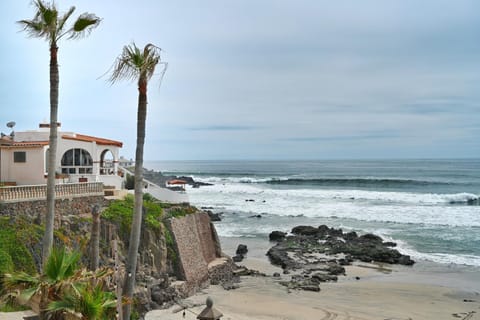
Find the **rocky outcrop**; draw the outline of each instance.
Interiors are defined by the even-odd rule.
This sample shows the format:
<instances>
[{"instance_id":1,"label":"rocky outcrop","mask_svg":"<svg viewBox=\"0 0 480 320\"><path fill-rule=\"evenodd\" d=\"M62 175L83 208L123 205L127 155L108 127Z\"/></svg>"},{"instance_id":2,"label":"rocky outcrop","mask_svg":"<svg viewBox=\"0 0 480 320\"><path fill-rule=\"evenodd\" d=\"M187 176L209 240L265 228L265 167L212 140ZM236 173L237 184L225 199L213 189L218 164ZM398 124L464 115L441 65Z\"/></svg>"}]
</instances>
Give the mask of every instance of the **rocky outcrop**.
<instances>
[{"instance_id":1,"label":"rocky outcrop","mask_svg":"<svg viewBox=\"0 0 480 320\"><path fill-rule=\"evenodd\" d=\"M339 263L345 264L356 259L365 262L380 262L394 264L412 265L414 262L409 256L403 255L397 250L391 248L396 245L391 242L384 242L382 238L373 234L367 234L359 236L354 232L345 233L340 229L329 228L328 226L323 225L318 227L306 226L297 226L292 229L292 234L272 248L267 253L272 263L280 266L285 269L297 269L299 264L314 260L313 256L317 256L326 258L341 255L342 259L337 259Z\"/></svg>"},{"instance_id":2,"label":"rocky outcrop","mask_svg":"<svg viewBox=\"0 0 480 320\"><path fill-rule=\"evenodd\" d=\"M281 283L291 289L298 289L314 291L320 291L319 285L322 282L337 281L339 275L345 275L344 265L348 265L357 260L364 262L378 262L394 264L411 265L415 262L408 256L401 253L394 249L395 243L389 242L384 242L382 238L373 234L366 234L359 236L354 232L345 233L340 229L334 229L323 225L318 227L308 226L298 226L293 228L290 236L282 237L282 232L271 232L270 238L278 239L277 244L268 250L267 254L272 264L280 266L284 270L284 274L295 272L290 281L282 281Z\"/></svg>"}]
</instances>

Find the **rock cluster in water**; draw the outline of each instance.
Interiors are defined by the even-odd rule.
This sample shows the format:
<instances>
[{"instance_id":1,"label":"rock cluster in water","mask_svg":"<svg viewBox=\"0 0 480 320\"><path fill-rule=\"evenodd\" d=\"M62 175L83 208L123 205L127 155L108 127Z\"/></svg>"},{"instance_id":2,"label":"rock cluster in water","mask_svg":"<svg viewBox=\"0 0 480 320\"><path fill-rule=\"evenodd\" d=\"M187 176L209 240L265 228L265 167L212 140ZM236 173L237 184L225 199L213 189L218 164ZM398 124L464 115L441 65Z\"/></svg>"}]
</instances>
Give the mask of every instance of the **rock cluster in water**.
<instances>
[{"instance_id":1,"label":"rock cluster in water","mask_svg":"<svg viewBox=\"0 0 480 320\"><path fill-rule=\"evenodd\" d=\"M285 274L295 271L301 270L301 274L294 274L288 282L283 281L282 284L290 288L314 291L320 291L319 282L337 281L337 275L345 275L345 265L350 265L353 261L372 262L407 265L413 265L414 261L408 256L403 254L392 248L397 245L392 242L384 242L381 237L373 234L365 234L360 236L354 231L345 233L341 230L322 225L318 227L308 226L298 226L293 228L290 235L280 231L273 231L270 235L270 240L278 243L268 250L267 254L272 264L282 267Z\"/></svg>"}]
</instances>

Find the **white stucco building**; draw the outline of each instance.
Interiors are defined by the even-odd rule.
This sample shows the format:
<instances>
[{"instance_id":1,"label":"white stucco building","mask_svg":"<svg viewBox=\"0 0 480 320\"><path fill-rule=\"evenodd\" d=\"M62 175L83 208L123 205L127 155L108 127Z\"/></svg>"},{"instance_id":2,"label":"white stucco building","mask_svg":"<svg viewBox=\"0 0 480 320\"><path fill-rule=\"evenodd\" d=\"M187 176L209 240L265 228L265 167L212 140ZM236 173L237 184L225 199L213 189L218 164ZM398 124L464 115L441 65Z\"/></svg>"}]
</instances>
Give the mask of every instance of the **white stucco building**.
<instances>
[{"instance_id":1,"label":"white stucco building","mask_svg":"<svg viewBox=\"0 0 480 320\"><path fill-rule=\"evenodd\" d=\"M121 189L123 179L120 175L118 168L119 152L123 142L71 132L63 131L58 127L58 141L56 165L56 171L57 183L102 182L106 186L113 186L117 189ZM49 144L49 124L40 124L39 129L16 132L11 135L2 136L0 140L0 183L4 185L31 185L46 184L47 176Z\"/></svg>"}]
</instances>

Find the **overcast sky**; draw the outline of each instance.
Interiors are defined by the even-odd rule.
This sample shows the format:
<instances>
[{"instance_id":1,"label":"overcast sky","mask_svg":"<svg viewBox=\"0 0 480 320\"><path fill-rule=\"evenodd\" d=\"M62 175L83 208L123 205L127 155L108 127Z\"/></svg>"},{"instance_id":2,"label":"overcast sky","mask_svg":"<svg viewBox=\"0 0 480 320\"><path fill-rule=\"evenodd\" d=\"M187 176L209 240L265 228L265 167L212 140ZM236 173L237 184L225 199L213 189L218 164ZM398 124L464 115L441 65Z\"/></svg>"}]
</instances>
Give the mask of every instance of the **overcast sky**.
<instances>
[{"instance_id":1,"label":"overcast sky","mask_svg":"<svg viewBox=\"0 0 480 320\"><path fill-rule=\"evenodd\" d=\"M137 92L136 83L124 82L111 86L102 75L109 70L124 45L134 41L141 47L150 42L162 48L162 58L169 65L161 86L159 75L150 81L145 154L146 160L258 159L448 158L480 157L480 0L450 0L361 0L326 1L240 0L169 1L155 0L86 0L68 1L58 0L57 5L62 13L72 5L78 6L74 17L86 11L98 14L104 21L86 39L59 42L60 83L59 116L63 130L124 141L122 156L134 158L136 128ZM2 0L0 6L4 18L0 19L1 33L0 130L8 133L7 121L17 121L16 130L36 129L40 121L49 119L48 42L28 37L14 21L33 18L34 9L28 0Z\"/></svg>"}]
</instances>

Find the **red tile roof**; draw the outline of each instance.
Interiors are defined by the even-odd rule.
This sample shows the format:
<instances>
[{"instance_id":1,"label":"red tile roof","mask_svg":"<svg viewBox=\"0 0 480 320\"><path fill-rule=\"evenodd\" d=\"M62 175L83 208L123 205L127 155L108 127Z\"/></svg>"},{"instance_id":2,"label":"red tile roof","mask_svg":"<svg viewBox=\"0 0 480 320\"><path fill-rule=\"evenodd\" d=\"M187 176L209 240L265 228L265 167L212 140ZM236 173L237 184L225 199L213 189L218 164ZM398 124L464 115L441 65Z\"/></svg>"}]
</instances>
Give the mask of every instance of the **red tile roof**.
<instances>
[{"instance_id":1,"label":"red tile roof","mask_svg":"<svg viewBox=\"0 0 480 320\"><path fill-rule=\"evenodd\" d=\"M11 148L20 147L24 148L27 147L42 147L47 145L50 143L47 141L22 141L18 142L14 142L10 144L6 145L3 145L3 147Z\"/></svg>"},{"instance_id":2,"label":"red tile roof","mask_svg":"<svg viewBox=\"0 0 480 320\"><path fill-rule=\"evenodd\" d=\"M67 135L63 135L62 138L65 139L81 141L88 142L95 142L99 145L111 145L119 147L123 146L123 142L107 139L91 136L79 134L75 134L75 136Z\"/></svg>"}]
</instances>

